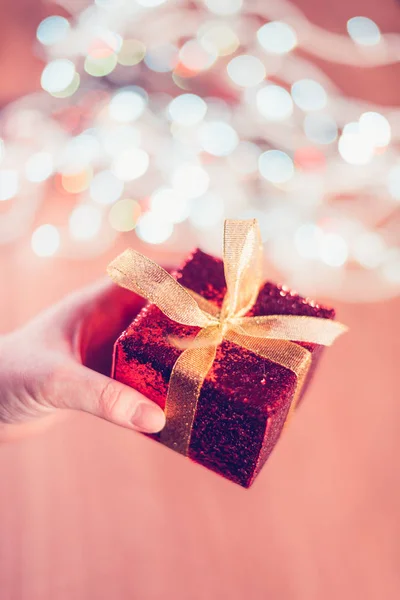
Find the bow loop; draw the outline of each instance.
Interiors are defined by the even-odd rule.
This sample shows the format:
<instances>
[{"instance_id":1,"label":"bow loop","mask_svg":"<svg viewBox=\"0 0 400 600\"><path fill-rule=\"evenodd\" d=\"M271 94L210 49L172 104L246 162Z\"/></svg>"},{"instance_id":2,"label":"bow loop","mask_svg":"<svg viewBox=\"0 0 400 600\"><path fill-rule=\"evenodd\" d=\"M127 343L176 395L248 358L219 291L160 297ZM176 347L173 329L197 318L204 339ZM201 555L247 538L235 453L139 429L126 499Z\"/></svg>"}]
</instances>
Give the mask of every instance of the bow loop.
<instances>
[{"instance_id":1,"label":"bow loop","mask_svg":"<svg viewBox=\"0 0 400 600\"><path fill-rule=\"evenodd\" d=\"M258 295L262 280L262 248L260 232L257 221L227 220L224 229L224 268L227 290L222 309L222 319L245 315L253 305Z\"/></svg>"}]
</instances>

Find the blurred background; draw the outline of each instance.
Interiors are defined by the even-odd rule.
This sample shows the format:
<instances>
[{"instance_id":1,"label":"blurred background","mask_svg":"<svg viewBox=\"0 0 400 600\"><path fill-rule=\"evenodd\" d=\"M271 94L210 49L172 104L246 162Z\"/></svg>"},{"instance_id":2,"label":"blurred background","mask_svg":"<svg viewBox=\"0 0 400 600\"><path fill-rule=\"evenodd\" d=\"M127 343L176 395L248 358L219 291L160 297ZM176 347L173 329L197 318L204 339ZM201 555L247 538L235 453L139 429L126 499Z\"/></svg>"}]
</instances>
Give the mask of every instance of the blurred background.
<instances>
[{"instance_id":1,"label":"blurred background","mask_svg":"<svg viewBox=\"0 0 400 600\"><path fill-rule=\"evenodd\" d=\"M146 440L82 414L60 419L43 434L0 449L0 599L95 598L244 598L399 598L398 535L400 488L397 474L397 381L400 277L400 4L394 0L352 0L328 5L314 0L63 0L57 3L0 0L0 334L15 328L66 293L103 275L108 261L129 245L162 262L177 263L195 246L220 255L224 217L260 219L268 275L305 295L337 305L339 317L352 331L328 353L309 397L257 484L248 495ZM140 524L134 523L137 511L143 511Z\"/></svg>"}]
</instances>

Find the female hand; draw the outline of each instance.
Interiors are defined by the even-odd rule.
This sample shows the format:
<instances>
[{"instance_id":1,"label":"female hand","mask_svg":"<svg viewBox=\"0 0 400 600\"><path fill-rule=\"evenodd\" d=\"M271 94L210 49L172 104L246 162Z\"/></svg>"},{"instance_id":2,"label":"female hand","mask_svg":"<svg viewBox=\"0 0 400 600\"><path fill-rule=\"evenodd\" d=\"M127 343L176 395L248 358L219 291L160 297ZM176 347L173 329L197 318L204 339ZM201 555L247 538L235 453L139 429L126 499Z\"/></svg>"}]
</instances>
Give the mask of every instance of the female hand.
<instances>
[{"instance_id":1,"label":"female hand","mask_svg":"<svg viewBox=\"0 0 400 600\"><path fill-rule=\"evenodd\" d=\"M22 423L47 414L59 408L83 410L122 426L147 433L153 433L162 429L166 422L162 409L135 390L116 381L107 376L110 372L113 342L143 306L143 300L131 292L118 287L107 280L73 294L38 316L22 328L0 338L0 430L8 424Z\"/></svg>"}]
</instances>

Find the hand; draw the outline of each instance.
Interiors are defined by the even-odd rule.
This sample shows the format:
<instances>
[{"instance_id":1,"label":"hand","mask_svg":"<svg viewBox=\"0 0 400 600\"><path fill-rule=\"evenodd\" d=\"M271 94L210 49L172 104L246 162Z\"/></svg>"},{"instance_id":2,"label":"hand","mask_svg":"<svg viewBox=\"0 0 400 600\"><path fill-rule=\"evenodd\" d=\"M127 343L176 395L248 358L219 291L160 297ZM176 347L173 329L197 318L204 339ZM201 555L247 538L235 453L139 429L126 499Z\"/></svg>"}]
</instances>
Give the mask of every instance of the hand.
<instances>
[{"instance_id":1,"label":"hand","mask_svg":"<svg viewBox=\"0 0 400 600\"><path fill-rule=\"evenodd\" d=\"M0 428L5 425L22 423L50 413L59 408L83 410L122 426L147 433L153 433L162 429L166 421L162 409L135 390L106 376L110 373L113 343L143 306L143 300L131 292L118 287L107 280L98 284L73 294L38 316L21 329L0 338Z\"/></svg>"}]
</instances>

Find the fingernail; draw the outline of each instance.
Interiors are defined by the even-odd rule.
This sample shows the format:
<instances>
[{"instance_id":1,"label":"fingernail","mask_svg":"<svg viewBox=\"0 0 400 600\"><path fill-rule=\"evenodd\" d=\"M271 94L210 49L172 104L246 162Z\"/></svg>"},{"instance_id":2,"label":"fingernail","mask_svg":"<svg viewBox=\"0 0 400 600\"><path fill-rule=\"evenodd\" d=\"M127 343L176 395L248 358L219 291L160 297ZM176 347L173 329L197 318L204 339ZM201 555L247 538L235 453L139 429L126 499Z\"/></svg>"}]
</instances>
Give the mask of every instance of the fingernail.
<instances>
[{"instance_id":1,"label":"fingernail","mask_svg":"<svg viewBox=\"0 0 400 600\"><path fill-rule=\"evenodd\" d=\"M155 433L160 431L165 426L165 415L161 408L154 404L146 402L140 402L138 405L131 419L133 426L141 431L148 433Z\"/></svg>"}]
</instances>

